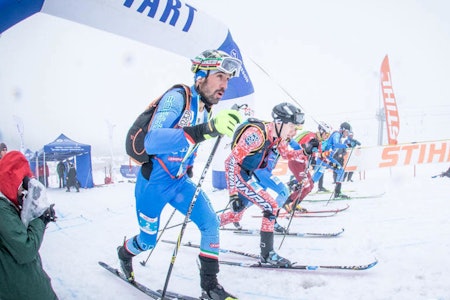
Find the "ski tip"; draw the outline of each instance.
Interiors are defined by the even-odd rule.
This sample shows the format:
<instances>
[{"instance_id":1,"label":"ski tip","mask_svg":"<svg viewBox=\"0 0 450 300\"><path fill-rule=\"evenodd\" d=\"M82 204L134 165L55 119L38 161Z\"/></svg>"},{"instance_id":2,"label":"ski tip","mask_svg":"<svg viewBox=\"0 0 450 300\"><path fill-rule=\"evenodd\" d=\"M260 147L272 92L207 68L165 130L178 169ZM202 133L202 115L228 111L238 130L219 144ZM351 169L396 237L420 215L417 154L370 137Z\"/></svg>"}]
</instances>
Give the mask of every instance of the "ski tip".
<instances>
[{"instance_id":1,"label":"ski tip","mask_svg":"<svg viewBox=\"0 0 450 300\"><path fill-rule=\"evenodd\" d=\"M98 261L98 263L99 265L104 267L108 265L106 263L102 261Z\"/></svg>"},{"instance_id":2,"label":"ski tip","mask_svg":"<svg viewBox=\"0 0 450 300\"><path fill-rule=\"evenodd\" d=\"M378 264L378 260L376 257L375 260L373 262L368 265L367 269L371 268Z\"/></svg>"}]
</instances>

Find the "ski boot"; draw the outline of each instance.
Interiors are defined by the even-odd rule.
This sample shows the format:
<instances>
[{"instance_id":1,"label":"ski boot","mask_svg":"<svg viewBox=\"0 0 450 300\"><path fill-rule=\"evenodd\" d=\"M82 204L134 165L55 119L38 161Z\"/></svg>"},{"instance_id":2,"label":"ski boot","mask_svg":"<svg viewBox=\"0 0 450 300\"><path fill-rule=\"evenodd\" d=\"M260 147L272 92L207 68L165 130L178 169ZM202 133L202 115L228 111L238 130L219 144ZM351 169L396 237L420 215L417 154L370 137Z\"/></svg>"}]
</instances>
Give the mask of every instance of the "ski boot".
<instances>
[{"instance_id":1,"label":"ski boot","mask_svg":"<svg viewBox=\"0 0 450 300\"><path fill-rule=\"evenodd\" d=\"M239 222L233 222L233 224L237 230L242 230L243 229Z\"/></svg>"},{"instance_id":2,"label":"ski boot","mask_svg":"<svg viewBox=\"0 0 450 300\"><path fill-rule=\"evenodd\" d=\"M216 285L216 286L208 291L206 291L202 289L202 294L200 298L200 299L205 300L235 300L239 299L225 291L223 287L219 284Z\"/></svg>"},{"instance_id":3,"label":"ski boot","mask_svg":"<svg viewBox=\"0 0 450 300\"><path fill-rule=\"evenodd\" d=\"M238 298L225 291L223 287L219 284L217 278L217 274L219 271L219 263L217 259L208 258L199 255L200 267L200 278L202 293L200 299L209 300L237 300Z\"/></svg>"},{"instance_id":4,"label":"ski boot","mask_svg":"<svg viewBox=\"0 0 450 300\"><path fill-rule=\"evenodd\" d=\"M279 224L280 223L275 222L274 227L274 231L280 233L287 233L289 232L285 229L287 228L285 228Z\"/></svg>"},{"instance_id":5,"label":"ski boot","mask_svg":"<svg viewBox=\"0 0 450 300\"><path fill-rule=\"evenodd\" d=\"M341 184L339 181L336 185L334 193L334 198L347 199L351 198L350 197L346 195L341 193L342 182Z\"/></svg>"},{"instance_id":6,"label":"ski boot","mask_svg":"<svg viewBox=\"0 0 450 300\"><path fill-rule=\"evenodd\" d=\"M265 264L269 264L280 267L288 267L292 266L292 263L287 259L280 256L273 250L269 252L269 253L266 257L262 257L261 255L261 263Z\"/></svg>"},{"instance_id":7,"label":"ski boot","mask_svg":"<svg viewBox=\"0 0 450 300\"><path fill-rule=\"evenodd\" d=\"M134 282L135 278L134 277L134 273L132 263L132 259L135 255L132 254L127 251L124 246L119 246L117 249L118 257L120 261L120 265L122 270L126 277L129 282Z\"/></svg>"},{"instance_id":8,"label":"ski boot","mask_svg":"<svg viewBox=\"0 0 450 300\"><path fill-rule=\"evenodd\" d=\"M342 199L349 199L351 198L347 195L340 193L335 193L334 198L337 199L337 198Z\"/></svg>"},{"instance_id":9,"label":"ski boot","mask_svg":"<svg viewBox=\"0 0 450 300\"><path fill-rule=\"evenodd\" d=\"M261 255L260 262L263 264L270 264L279 267L289 267L293 265L289 260L284 258L280 256L273 250L274 234L273 232L265 232L261 231L261 245L260 243L261 251Z\"/></svg>"},{"instance_id":10,"label":"ski boot","mask_svg":"<svg viewBox=\"0 0 450 300\"><path fill-rule=\"evenodd\" d=\"M323 187L319 187L317 192L329 192L329 190Z\"/></svg>"},{"instance_id":11,"label":"ski boot","mask_svg":"<svg viewBox=\"0 0 450 300\"><path fill-rule=\"evenodd\" d=\"M283 207L287 213L291 213L293 209L293 204L294 204L288 197L288 199L283 205ZM301 204L297 204L295 208L295 211L302 212L304 213L308 211L304 208L299 205Z\"/></svg>"}]
</instances>

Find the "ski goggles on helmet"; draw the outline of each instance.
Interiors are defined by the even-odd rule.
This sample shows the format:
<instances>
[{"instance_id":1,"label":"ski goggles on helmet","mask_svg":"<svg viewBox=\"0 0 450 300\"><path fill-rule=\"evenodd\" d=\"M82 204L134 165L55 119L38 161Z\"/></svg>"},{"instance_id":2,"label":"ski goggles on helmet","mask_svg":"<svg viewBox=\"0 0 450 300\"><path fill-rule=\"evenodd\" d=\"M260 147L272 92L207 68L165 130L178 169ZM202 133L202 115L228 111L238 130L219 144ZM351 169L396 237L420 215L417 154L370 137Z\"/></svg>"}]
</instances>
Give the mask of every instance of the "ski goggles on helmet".
<instances>
[{"instance_id":1,"label":"ski goggles on helmet","mask_svg":"<svg viewBox=\"0 0 450 300\"><path fill-rule=\"evenodd\" d=\"M292 124L293 123L296 125L303 125L305 122L304 117L304 113L298 113L293 115L293 120Z\"/></svg>"},{"instance_id":2,"label":"ski goggles on helmet","mask_svg":"<svg viewBox=\"0 0 450 300\"><path fill-rule=\"evenodd\" d=\"M225 57L221 58L206 58L200 61L192 61L193 65L192 66L192 70L195 74L198 70L202 70L211 71L216 70L222 72L231 76L232 77L238 77L240 72L242 63L239 59L231 57Z\"/></svg>"}]
</instances>

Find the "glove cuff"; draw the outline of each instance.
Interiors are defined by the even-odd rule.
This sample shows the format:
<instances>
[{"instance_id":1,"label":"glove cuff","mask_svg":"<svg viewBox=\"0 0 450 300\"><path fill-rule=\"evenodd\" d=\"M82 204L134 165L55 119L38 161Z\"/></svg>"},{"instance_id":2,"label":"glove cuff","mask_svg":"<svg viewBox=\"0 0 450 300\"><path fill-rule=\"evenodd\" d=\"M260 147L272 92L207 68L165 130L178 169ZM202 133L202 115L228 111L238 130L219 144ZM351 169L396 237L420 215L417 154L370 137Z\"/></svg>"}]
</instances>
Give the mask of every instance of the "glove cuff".
<instances>
[{"instance_id":1,"label":"glove cuff","mask_svg":"<svg viewBox=\"0 0 450 300\"><path fill-rule=\"evenodd\" d=\"M185 136L189 142L189 143L194 144L196 144L202 142L206 139L205 134L210 134L212 137L212 133L213 129L210 129L210 123L212 122L209 122L205 123L193 126L183 127L184 132Z\"/></svg>"}]
</instances>

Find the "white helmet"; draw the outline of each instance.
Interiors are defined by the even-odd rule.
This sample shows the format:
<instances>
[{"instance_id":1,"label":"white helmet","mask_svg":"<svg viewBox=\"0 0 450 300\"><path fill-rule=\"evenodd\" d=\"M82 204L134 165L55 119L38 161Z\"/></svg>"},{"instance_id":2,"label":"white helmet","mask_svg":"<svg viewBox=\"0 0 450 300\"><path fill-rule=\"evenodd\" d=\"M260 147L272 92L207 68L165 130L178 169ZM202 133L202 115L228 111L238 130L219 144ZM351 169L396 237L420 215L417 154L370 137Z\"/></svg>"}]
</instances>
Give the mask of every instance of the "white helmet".
<instances>
[{"instance_id":1,"label":"white helmet","mask_svg":"<svg viewBox=\"0 0 450 300\"><path fill-rule=\"evenodd\" d=\"M318 127L318 131L319 129L320 134L326 133L331 134L332 130L332 127L325 122L324 121L320 121Z\"/></svg>"}]
</instances>

